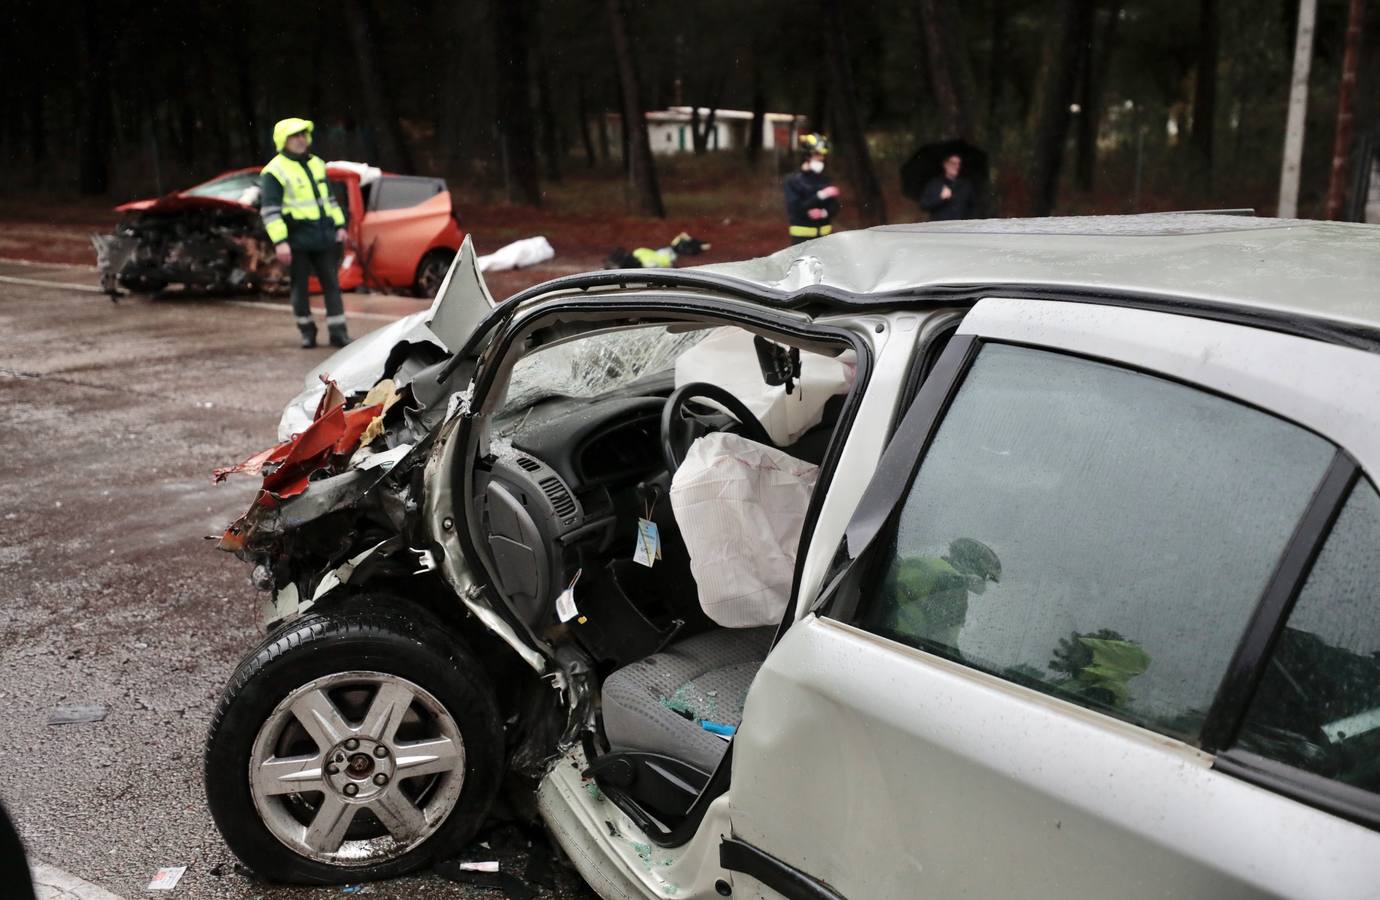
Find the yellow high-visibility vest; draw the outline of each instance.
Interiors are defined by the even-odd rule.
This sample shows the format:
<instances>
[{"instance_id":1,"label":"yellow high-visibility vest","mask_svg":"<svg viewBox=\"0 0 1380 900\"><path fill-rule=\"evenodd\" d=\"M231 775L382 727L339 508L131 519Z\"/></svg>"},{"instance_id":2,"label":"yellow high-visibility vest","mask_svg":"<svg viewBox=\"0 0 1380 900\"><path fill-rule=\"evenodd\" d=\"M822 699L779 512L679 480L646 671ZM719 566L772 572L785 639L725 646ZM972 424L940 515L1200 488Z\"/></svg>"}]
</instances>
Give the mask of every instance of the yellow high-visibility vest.
<instances>
[{"instance_id":1,"label":"yellow high-visibility vest","mask_svg":"<svg viewBox=\"0 0 1380 900\"><path fill-rule=\"evenodd\" d=\"M272 175L283 187L283 201L280 207L263 206L261 213L270 240L277 244L288 237L288 226L285 218L300 221L316 221L327 215L337 227L345 227L345 216L330 191L325 164L319 157L309 156L304 165L280 153L262 169L262 173Z\"/></svg>"},{"instance_id":2,"label":"yellow high-visibility vest","mask_svg":"<svg viewBox=\"0 0 1380 900\"><path fill-rule=\"evenodd\" d=\"M632 254L639 262L643 268L674 268L675 256L671 253L644 247L633 250Z\"/></svg>"}]
</instances>

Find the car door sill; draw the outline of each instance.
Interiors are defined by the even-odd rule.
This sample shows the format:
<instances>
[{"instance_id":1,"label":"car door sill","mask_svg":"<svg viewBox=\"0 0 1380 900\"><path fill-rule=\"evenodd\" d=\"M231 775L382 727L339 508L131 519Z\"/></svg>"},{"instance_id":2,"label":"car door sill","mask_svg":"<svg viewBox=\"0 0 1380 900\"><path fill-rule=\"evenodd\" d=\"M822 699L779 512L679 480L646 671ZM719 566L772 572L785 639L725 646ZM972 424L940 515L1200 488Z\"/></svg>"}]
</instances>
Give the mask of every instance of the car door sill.
<instances>
[{"instance_id":1,"label":"car door sill","mask_svg":"<svg viewBox=\"0 0 1380 900\"><path fill-rule=\"evenodd\" d=\"M827 884L791 866L785 862L735 837L727 837L720 843L720 866L726 870L744 873L791 900L845 900L843 895Z\"/></svg>"}]
</instances>

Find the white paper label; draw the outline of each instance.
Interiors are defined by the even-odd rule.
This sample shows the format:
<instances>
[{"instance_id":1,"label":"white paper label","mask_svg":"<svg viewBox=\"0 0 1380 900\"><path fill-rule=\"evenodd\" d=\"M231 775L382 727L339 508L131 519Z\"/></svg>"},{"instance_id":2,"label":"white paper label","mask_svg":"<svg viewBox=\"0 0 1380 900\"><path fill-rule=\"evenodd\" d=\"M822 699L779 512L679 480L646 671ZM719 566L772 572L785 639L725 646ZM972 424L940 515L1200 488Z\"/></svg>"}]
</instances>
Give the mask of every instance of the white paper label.
<instances>
[{"instance_id":1,"label":"white paper label","mask_svg":"<svg viewBox=\"0 0 1380 900\"><path fill-rule=\"evenodd\" d=\"M658 526L647 519L639 518L637 542L633 556L634 561L649 568L654 566L655 561L661 559L661 549Z\"/></svg>"},{"instance_id":2,"label":"white paper label","mask_svg":"<svg viewBox=\"0 0 1380 900\"><path fill-rule=\"evenodd\" d=\"M561 622L567 622L574 618L578 615L578 609L575 600L573 586L561 592L556 601L556 609L558 617Z\"/></svg>"},{"instance_id":3,"label":"white paper label","mask_svg":"<svg viewBox=\"0 0 1380 900\"><path fill-rule=\"evenodd\" d=\"M158 869L153 879L147 886L147 890L173 890L188 867L182 865L177 867L166 867Z\"/></svg>"}]
</instances>

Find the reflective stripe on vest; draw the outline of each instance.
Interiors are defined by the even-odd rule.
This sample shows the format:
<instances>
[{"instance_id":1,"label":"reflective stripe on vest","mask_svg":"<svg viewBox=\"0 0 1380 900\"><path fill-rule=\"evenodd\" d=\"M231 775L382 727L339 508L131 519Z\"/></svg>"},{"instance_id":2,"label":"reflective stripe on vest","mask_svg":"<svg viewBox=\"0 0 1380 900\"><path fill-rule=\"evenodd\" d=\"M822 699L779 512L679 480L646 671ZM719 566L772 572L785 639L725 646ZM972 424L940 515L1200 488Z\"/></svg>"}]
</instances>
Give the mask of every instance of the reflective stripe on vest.
<instances>
[{"instance_id":1,"label":"reflective stripe on vest","mask_svg":"<svg viewBox=\"0 0 1380 900\"><path fill-rule=\"evenodd\" d=\"M805 237L810 238L826 236L832 232L832 225L812 226L789 225L789 235L792 237Z\"/></svg>"},{"instance_id":2,"label":"reflective stripe on vest","mask_svg":"<svg viewBox=\"0 0 1380 900\"><path fill-rule=\"evenodd\" d=\"M299 221L314 221L322 218L324 212L338 226L344 226L344 216L330 191L324 162L318 157L310 156L305 166L279 153L261 171L274 176L283 186L282 216ZM265 210L265 219L270 218Z\"/></svg>"}]
</instances>

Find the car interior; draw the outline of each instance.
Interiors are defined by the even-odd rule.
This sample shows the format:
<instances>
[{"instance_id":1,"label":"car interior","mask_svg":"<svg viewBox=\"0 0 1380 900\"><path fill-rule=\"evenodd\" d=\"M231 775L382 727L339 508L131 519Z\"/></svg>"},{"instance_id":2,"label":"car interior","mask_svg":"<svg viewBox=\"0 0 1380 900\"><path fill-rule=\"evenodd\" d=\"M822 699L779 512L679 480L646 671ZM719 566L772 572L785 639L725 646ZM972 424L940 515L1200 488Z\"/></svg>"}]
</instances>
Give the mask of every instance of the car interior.
<instances>
[{"instance_id":1,"label":"car interior","mask_svg":"<svg viewBox=\"0 0 1380 900\"><path fill-rule=\"evenodd\" d=\"M785 455L770 457L814 471L823 459L853 384L853 349L842 342L794 339L738 327L687 324L597 331L529 354L516 364L504 403L490 420L489 447L476 472L486 546L505 595L533 632L554 645L574 641L592 661L601 679L601 735L585 741L590 777L637 820L665 826L683 817L718 765L738 724L749 685L768 653L780 616L752 627L722 627L705 614L688 547L699 534L687 534L672 505L673 479L696 439L722 431ZM741 520L729 505L713 525L696 518L689 527L716 531L709 538L744 545L760 535L732 535ZM649 566L638 559L641 520L652 522L659 537L659 557ZM793 566L800 523L782 523L786 566ZM806 412L792 420L779 414L783 404ZM575 612L560 607L566 589ZM790 572L786 570L781 595L789 594Z\"/></svg>"}]
</instances>

